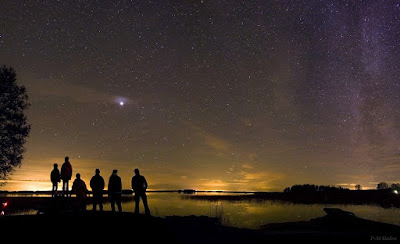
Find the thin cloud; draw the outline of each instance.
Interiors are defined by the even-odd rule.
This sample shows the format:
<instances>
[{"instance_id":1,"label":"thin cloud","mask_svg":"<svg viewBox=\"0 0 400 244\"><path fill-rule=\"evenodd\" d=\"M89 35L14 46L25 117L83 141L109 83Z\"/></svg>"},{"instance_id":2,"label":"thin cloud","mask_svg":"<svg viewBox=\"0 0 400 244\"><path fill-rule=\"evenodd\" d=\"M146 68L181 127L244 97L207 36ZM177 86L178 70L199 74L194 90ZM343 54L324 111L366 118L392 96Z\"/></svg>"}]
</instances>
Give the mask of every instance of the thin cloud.
<instances>
[{"instance_id":1,"label":"thin cloud","mask_svg":"<svg viewBox=\"0 0 400 244\"><path fill-rule=\"evenodd\" d=\"M221 138L210 133L204 129L199 126L187 122L186 124L196 133L196 135L200 137L203 141L205 145L211 148L220 153L225 153L229 151L231 147L231 144L225 140Z\"/></svg>"}]
</instances>

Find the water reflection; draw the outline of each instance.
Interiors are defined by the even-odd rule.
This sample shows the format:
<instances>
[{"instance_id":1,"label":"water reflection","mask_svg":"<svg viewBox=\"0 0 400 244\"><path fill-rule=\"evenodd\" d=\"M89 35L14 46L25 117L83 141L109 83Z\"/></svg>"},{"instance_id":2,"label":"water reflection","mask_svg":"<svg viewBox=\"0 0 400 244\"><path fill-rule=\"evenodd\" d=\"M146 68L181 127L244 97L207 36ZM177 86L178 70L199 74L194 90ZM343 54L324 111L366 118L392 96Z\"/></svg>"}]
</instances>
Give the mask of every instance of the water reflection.
<instances>
[{"instance_id":1,"label":"water reflection","mask_svg":"<svg viewBox=\"0 0 400 244\"><path fill-rule=\"evenodd\" d=\"M175 215L176 216L201 215L220 218L223 224L231 226L257 229L262 225L270 223L277 223L299 221L305 221L326 215L322 208L327 207L339 208L343 210L352 212L359 217L392 224L400 225L400 208L384 208L373 205L345 205L331 204L327 205L321 204L296 204L288 202L276 201L223 201L192 200L185 195L176 192L170 193L154 193L148 192L148 198L149 206L153 216L162 217ZM125 196L122 203L122 208L124 212L134 212L134 201L133 196ZM104 210L110 211L111 209L109 201L104 202ZM30 209L18 213L32 214L34 210ZM145 213L142 203L140 206L140 212ZM88 204L87 209L91 210L92 206Z\"/></svg>"},{"instance_id":2,"label":"water reflection","mask_svg":"<svg viewBox=\"0 0 400 244\"><path fill-rule=\"evenodd\" d=\"M385 209L381 207L372 205L345 205L331 204L327 205L321 204L296 204L288 202L276 201L245 201L241 202L219 201L192 200L179 193L148 193L149 205L154 216L164 217L174 215L180 216L195 215L203 215L221 218L223 224L238 227L252 228L255 229L265 224L298 221L305 221L326 215L322 208L327 207L340 208L346 211L352 212L359 217L382 222L400 225L400 209L396 208L391 208ZM134 211L134 200L123 203L123 207L124 211ZM142 205L141 205L141 213L145 212ZM109 204L106 204L106 209L109 210Z\"/></svg>"}]
</instances>

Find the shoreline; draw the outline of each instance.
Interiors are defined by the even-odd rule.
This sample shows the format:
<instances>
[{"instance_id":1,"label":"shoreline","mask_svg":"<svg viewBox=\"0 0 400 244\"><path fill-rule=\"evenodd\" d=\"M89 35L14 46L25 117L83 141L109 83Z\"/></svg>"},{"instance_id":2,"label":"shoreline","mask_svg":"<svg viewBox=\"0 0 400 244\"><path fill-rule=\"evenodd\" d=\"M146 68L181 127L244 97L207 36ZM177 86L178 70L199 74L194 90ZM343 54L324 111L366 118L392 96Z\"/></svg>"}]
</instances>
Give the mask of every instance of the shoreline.
<instances>
[{"instance_id":1,"label":"shoreline","mask_svg":"<svg viewBox=\"0 0 400 244\"><path fill-rule=\"evenodd\" d=\"M396 207L400 208L400 194L394 192L390 190L358 190L323 192L324 191L306 192L265 192L243 191L217 191L213 190L207 191L200 191L189 189L184 190L148 190L147 193L178 193L187 198L195 200L220 201L249 201L278 200L296 203L313 204L313 203L344 204L378 204L384 207ZM30 197L51 196L52 192L50 191L0 191L0 198L11 197ZM134 195L133 190L122 190L122 196L125 197ZM102 195L107 196L107 191L104 190ZM88 191L89 199L93 192ZM61 191L59 191L57 195L61 196Z\"/></svg>"},{"instance_id":2,"label":"shoreline","mask_svg":"<svg viewBox=\"0 0 400 244\"><path fill-rule=\"evenodd\" d=\"M79 240L102 241L106 239L125 241L129 239L151 242L200 243L262 243L273 240L299 241L344 240L365 241L385 236L399 240L400 226L392 225L368 220L356 217L343 211L330 209L335 213L329 213L325 216L305 221L270 224L264 226L257 230L225 226L221 224L220 219L203 216L175 216L157 217L141 215L126 212L114 213L109 211L99 212L88 211L80 212L71 212L52 214L5 216L0 218L0 229L6 233L22 233L22 235L17 235L12 239L40 240L44 243L60 236L67 238L78 238Z\"/></svg>"},{"instance_id":3,"label":"shoreline","mask_svg":"<svg viewBox=\"0 0 400 244\"><path fill-rule=\"evenodd\" d=\"M216 202L220 201L235 202L251 202L278 201L296 204L331 204L368 205L379 206L383 208L400 208L400 195L387 191L362 191L340 192L327 192L295 193L273 192L244 193L226 192L215 194L202 194L205 193L210 193L210 191L200 191L193 193L186 193L175 191L149 191L148 193L178 193L182 199L196 201L203 201ZM4 193L0 193L0 203L9 202L8 208L21 209L38 209L44 204L46 205L52 199L51 192L23 192L14 193L10 192ZM132 193L124 193L122 196L122 202L131 201L134 196ZM109 199L106 191L103 195L103 202L108 202ZM87 204L92 204L92 195L88 193ZM74 193L69 199L75 201ZM64 199L58 195L57 199Z\"/></svg>"},{"instance_id":4,"label":"shoreline","mask_svg":"<svg viewBox=\"0 0 400 244\"><path fill-rule=\"evenodd\" d=\"M393 234L393 232L387 232L387 228L382 228L382 225L395 227L400 234L400 225L396 222L380 222L384 220L377 218L371 218L376 221L369 220L368 228L372 225L379 227L366 230L362 230L358 229L353 226L349 226L349 230L354 229L350 231L336 228L342 225L343 220L339 220L327 225L324 221L320 222L313 220L313 218L317 219L328 220L320 215L313 216L309 218L305 218L301 220L294 218L285 220L294 222L267 221L265 225L259 225L255 228L246 226L235 227L226 223L223 215L207 215L214 217L198 216L190 216L196 212L188 211L178 216L169 216L174 214L174 211L161 216L155 211L157 217L152 217L155 221L164 223L168 226L174 226L168 222L175 218L176 221L191 219L192 223L187 226L181 226L178 228L197 228L204 229L204 225L211 225L214 231L224 229L220 235L225 231L238 232L246 236L251 232L255 236L266 235L272 238L272 233L279 233L279 235L288 235L292 236L301 235L305 236L310 235L311 240L317 236L325 238L331 234L336 238L347 236L350 238L359 238L379 232L376 236L380 233ZM83 222L103 221L106 226L109 220L118 222L120 217L112 218L107 210L103 215L104 219L94 215L90 212L91 196L87 200L87 210L84 215L79 214L74 210L77 205L77 200L75 196L68 199L61 198L53 198L49 195L45 196L41 196L16 196L4 197L0 196L0 204L5 200L9 203L5 209L6 216L0 216L0 228L4 227L4 220L18 219L22 222L28 221L35 219L45 228L53 228L52 226L48 227L46 222L55 222L60 225L58 222L65 220L71 222L74 218L71 216L77 216ZM270 198L270 194L262 194L262 196L254 194L244 194L240 195L228 194L209 195L205 194L177 194L177 198L192 199L191 201L210 201L204 199L205 196L213 199L209 202L225 200L228 201L238 202L254 201L261 204L265 201L276 201ZM34 209L37 211L26 211L24 215L19 215L11 212L12 208L17 209ZM121 202L128 202L133 200L133 195L124 195ZM14 221L5 221L11 224L22 227L24 229L29 227L21 225ZM345 206L335 205L325 205L338 208L347 209ZM135 215L129 212L125 212L121 215L129 215L136 219ZM104 195L104 204L109 202L107 195ZM362 215L363 218L370 219L367 215ZM185 230L189 233L194 232L191 230ZM36 212L43 213L39 215L35 215ZM319 205L322 211L323 205ZM178 230L170 230L174 233ZM345 220L344 223L352 222ZM297 202L293 204L304 204ZM124 220L125 216L120 219ZM216 218L219 222L214 221ZM68 205L64 204L68 201ZM287 203L292 204L288 200ZM60 219L56 221L53 219Z\"/></svg>"},{"instance_id":5,"label":"shoreline","mask_svg":"<svg viewBox=\"0 0 400 244\"><path fill-rule=\"evenodd\" d=\"M37 236L44 231L44 235L56 235L66 229L74 229L74 236L86 236L88 240L97 239L101 241L105 238L120 238L121 241L126 239L129 233L137 232L141 234L140 238L144 241L156 242L168 240L178 243L202 243L206 242L215 243L261 243L273 240L284 240L293 241L302 240L306 241L315 240L368 240L372 237L376 238L391 237L399 240L400 226L361 218L342 210L329 208L325 211L327 215L303 221L266 224L254 229L224 225L222 219L217 217L199 216L190 215L186 216L168 216L160 217L137 215L130 212L114 213L108 211L100 212L88 211L78 212L75 207L78 200L74 197L66 199L62 198L53 198L49 196L12 196L7 198L10 208L25 208L35 209L42 214L12 215L0 216L0 230L13 232L15 227L27 236ZM237 197L261 197L249 194L243 195L205 195L209 197ZM133 195L124 195L121 201L132 201ZM204 195L187 194L183 198L200 197L201 200ZM90 233L100 232L100 236L90 236ZM121 236L115 237L113 233L121 233ZM87 204L91 203L92 198L88 198ZM104 202L108 202L108 198L104 196ZM0 202L5 200L4 196L0 198ZM239 198L234 201L244 200ZM263 200L267 199L265 194Z\"/></svg>"}]
</instances>

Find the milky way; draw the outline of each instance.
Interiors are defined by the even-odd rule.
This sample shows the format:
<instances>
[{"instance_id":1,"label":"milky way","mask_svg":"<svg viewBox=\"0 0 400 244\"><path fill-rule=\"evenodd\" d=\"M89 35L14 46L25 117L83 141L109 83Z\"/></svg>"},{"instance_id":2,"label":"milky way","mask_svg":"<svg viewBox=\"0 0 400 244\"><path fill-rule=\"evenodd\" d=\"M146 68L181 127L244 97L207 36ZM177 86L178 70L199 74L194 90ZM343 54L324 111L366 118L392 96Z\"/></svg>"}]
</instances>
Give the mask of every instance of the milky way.
<instances>
[{"instance_id":1,"label":"milky way","mask_svg":"<svg viewBox=\"0 0 400 244\"><path fill-rule=\"evenodd\" d=\"M76 172L81 172L82 179L89 179L98 166L107 177L114 168L119 168L127 189L133 168L139 167L153 189L174 189L181 188L247 190L282 190L288 185L306 183L340 185L354 189L355 183L372 189L379 181L400 182L399 114L400 102L400 1L203 1L46 1L42 3L19 1L1 1L0 6L0 64L14 67L20 83L27 87L31 104L28 114L32 129L22 167L15 171L13 178L5 188L29 188L32 180L43 184L34 186L47 188L48 175L54 162L62 163L64 156L69 156Z\"/></svg>"}]
</instances>

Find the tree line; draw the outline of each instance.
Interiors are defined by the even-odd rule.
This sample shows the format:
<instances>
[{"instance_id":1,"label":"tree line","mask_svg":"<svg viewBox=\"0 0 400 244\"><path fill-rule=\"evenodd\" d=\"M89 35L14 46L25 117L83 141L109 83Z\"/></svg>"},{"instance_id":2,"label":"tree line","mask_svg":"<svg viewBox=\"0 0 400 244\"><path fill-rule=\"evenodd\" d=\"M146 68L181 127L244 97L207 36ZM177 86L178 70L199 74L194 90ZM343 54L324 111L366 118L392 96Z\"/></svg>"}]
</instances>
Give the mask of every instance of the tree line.
<instances>
[{"instance_id":1,"label":"tree line","mask_svg":"<svg viewBox=\"0 0 400 244\"><path fill-rule=\"evenodd\" d=\"M286 187L283 192L291 192L295 193L302 192L332 192L345 191L349 191L349 189L348 188L344 188L340 186L319 185L311 184L304 184L300 185L298 184L290 187ZM378 182L376 189L379 190L396 190L400 193L400 183L397 183L389 184L385 182L380 182L379 184ZM360 184L356 184L358 185L355 185L355 190L362 190L362 186Z\"/></svg>"},{"instance_id":2,"label":"tree line","mask_svg":"<svg viewBox=\"0 0 400 244\"><path fill-rule=\"evenodd\" d=\"M285 188L284 191L285 192L291 192L295 193L302 192L333 192L344 191L348 191L349 189L341 187L342 186L336 187L338 186L320 185L308 184L304 184L302 185L294 185L290 187Z\"/></svg>"},{"instance_id":3,"label":"tree line","mask_svg":"<svg viewBox=\"0 0 400 244\"><path fill-rule=\"evenodd\" d=\"M387 183L385 182L381 182L377 184L377 190L395 190L400 191L400 183L394 183L390 185Z\"/></svg>"}]
</instances>

